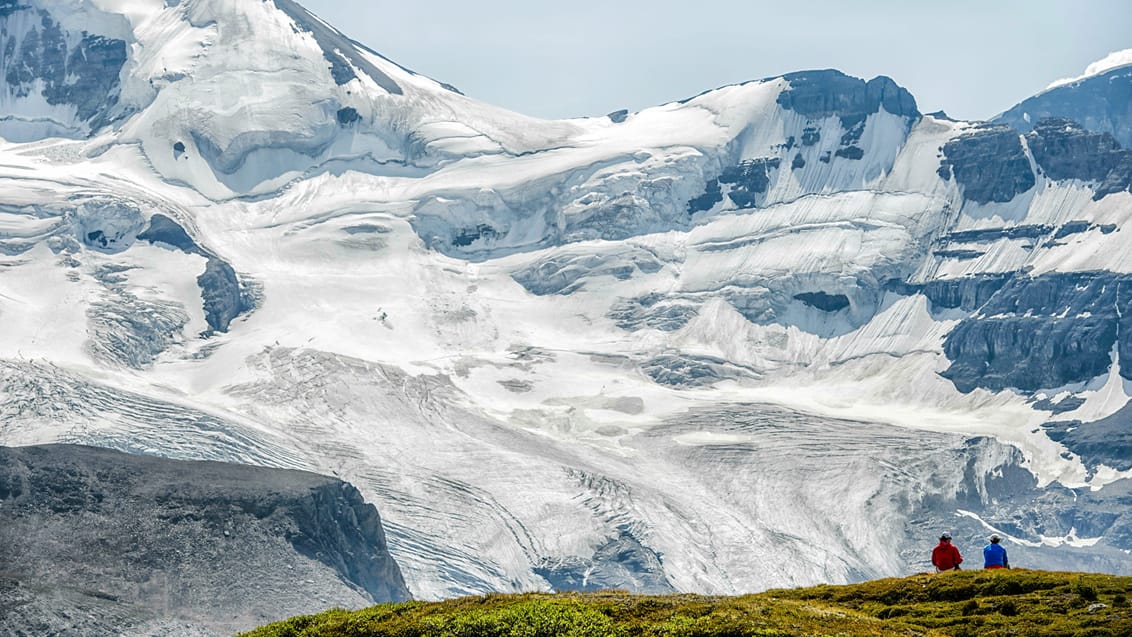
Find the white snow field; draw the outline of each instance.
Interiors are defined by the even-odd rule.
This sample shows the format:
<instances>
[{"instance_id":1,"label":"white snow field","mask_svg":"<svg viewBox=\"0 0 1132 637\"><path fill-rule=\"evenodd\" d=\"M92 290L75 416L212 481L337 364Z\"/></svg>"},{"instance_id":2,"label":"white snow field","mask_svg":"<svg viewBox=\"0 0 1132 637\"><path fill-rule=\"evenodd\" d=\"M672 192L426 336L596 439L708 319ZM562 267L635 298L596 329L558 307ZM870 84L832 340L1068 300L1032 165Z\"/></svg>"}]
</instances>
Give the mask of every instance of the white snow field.
<instances>
[{"instance_id":1,"label":"white snow field","mask_svg":"<svg viewBox=\"0 0 1132 637\"><path fill-rule=\"evenodd\" d=\"M351 481L378 507L409 588L419 598L573 586L728 593L903 574L927 568L921 545L945 523L974 538L993 527L1049 563L1081 567L1127 548L1066 518L1029 524L1004 494L1100 490L1129 477L1128 466L1086 458L1050 437L1043 424L1053 420L1099 421L1119 413L1131 396L1114 343L1110 368L1081 382L1038 388L981 385L961 392L949 377L945 340L959 324L982 318L977 308L950 307L888 285L922 286L998 274L1132 273L1132 245L1122 237L1132 206L1128 191L1094 199L1095 183L1037 175L1034 185L1007 201L975 202L940 172L941 146L979 129L977 124L889 111L895 89L882 85L884 101L859 117L782 101L806 79L774 78L720 89L618 118L543 121L482 104L353 42L288 0L29 0L32 9L0 9L0 20L18 52L48 13L72 49L87 32L125 43L113 100L96 109L80 95L51 92L46 70L0 96L0 444L76 442L148 454L313 470ZM1054 241L972 231L1048 226L1050 234L1072 222L1084 229ZM743 178L725 184L721 172L746 165ZM1052 413L1066 397L1082 401L1075 411ZM715 184L720 196L689 206Z\"/></svg>"}]
</instances>

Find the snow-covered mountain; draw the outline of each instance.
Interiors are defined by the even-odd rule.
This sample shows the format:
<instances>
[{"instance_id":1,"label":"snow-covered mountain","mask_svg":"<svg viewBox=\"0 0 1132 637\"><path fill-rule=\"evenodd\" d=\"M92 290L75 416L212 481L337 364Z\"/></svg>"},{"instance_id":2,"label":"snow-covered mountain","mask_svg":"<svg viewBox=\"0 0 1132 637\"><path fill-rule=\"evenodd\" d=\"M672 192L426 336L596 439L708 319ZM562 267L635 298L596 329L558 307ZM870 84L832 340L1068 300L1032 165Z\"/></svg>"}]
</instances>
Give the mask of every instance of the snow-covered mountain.
<instances>
[{"instance_id":1,"label":"snow-covered mountain","mask_svg":"<svg viewBox=\"0 0 1132 637\"><path fill-rule=\"evenodd\" d=\"M611 587L727 593L822 581L837 582L923 570L931 537L948 527L968 548L992 528L1009 538L1014 563L1128 572L1132 438L1128 433L1132 346L1127 322L1132 258L1123 234L1132 211L1132 160L1114 102L1111 129L1090 123L1079 100L1049 100L1031 125L955 121L919 112L913 97L888 77L860 80L832 70L808 71L717 89L678 103L597 118L545 122L480 103L360 46L289 0L0 0L0 325L0 444L74 442L183 459L213 459L332 473L353 484L382 511L393 555L414 595L426 598L492 590ZM1045 92L1078 91L1103 77L1115 88L1087 101L1125 94L1131 76L1106 74Z\"/></svg>"}]
</instances>

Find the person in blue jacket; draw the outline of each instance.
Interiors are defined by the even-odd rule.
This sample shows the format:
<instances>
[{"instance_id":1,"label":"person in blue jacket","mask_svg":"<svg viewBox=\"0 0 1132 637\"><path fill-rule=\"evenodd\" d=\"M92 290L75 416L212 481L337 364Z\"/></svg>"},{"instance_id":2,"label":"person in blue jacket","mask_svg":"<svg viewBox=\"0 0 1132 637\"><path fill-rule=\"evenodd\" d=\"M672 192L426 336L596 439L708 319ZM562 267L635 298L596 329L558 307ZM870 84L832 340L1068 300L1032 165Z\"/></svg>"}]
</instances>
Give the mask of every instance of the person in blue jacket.
<instances>
[{"instance_id":1,"label":"person in blue jacket","mask_svg":"<svg viewBox=\"0 0 1132 637\"><path fill-rule=\"evenodd\" d=\"M1010 569L1009 565L1007 553L1004 547L1000 544L1001 539L996 533L989 538L990 543L983 549L985 569L998 569L1005 568Z\"/></svg>"}]
</instances>

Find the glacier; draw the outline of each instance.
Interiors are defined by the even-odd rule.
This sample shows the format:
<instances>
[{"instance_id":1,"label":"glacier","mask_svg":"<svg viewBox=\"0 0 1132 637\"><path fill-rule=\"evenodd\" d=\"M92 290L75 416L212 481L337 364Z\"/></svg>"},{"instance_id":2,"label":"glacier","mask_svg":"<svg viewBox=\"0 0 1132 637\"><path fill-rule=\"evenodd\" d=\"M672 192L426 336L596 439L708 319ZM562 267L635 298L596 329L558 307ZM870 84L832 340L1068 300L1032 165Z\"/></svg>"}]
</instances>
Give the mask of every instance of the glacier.
<instances>
[{"instance_id":1,"label":"glacier","mask_svg":"<svg viewBox=\"0 0 1132 637\"><path fill-rule=\"evenodd\" d=\"M0 126L0 445L76 443L178 459L217 460L325 473L354 484L381 512L391 551L414 597L430 599L490 591L608 588L726 593L905 574L927 569L929 541L943 528L971 547L991 528L1005 534L1017 565L1128 572L1131 452L1128 429L1132 347L1127 324L1132 255L1121 235L1132 209L1128 111L1091 117L1132 81L1124 66L1058 86L989 123L919 113L914 97L889 78L857 79L833 70L804 71L711 90L686 100L607 117L544 121L483 104L358 44L290 0L21 0L0 2Z\"/></svg>"}]
</instances>

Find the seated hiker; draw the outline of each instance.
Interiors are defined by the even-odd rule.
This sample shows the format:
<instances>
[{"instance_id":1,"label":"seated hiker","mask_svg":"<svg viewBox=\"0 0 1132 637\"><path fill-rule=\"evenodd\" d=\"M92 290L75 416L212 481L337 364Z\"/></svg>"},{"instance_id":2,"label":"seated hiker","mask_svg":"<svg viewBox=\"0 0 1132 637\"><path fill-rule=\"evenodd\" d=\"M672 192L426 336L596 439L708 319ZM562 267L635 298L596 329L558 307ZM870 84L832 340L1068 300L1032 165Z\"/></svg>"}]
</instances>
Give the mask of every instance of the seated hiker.
<instances>
[{"instance_id":1,"label":"seated hiker","mask_svg":"<svg viewBox=\"0 0 1132 637\"><path fill-rule=\"evenodd\" d=\"M1008 558L1006 550L1000 543L1001 539L996 533L989 538L990 543L983 549L985 569L994 569L1009 568Z\"/></svg>"},{"instance_id":2,"label":"seated hiker","mask_svg":"<svg viewBox=\"0 0 1132 637\"><path fill-rule=\"evenodd\" d=\"M960 565L963 560L958 549L951 542L951 535L948 533L943 533L940 538L940 543L932 550L932 564L941 572L951 570L960 570Z\"/></svg>"}]
</instances>

